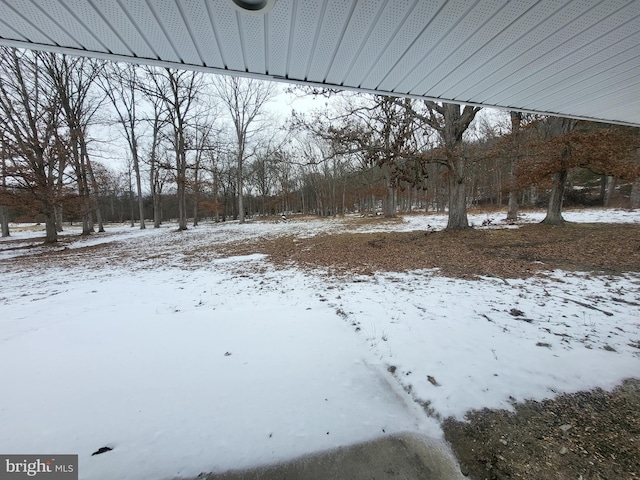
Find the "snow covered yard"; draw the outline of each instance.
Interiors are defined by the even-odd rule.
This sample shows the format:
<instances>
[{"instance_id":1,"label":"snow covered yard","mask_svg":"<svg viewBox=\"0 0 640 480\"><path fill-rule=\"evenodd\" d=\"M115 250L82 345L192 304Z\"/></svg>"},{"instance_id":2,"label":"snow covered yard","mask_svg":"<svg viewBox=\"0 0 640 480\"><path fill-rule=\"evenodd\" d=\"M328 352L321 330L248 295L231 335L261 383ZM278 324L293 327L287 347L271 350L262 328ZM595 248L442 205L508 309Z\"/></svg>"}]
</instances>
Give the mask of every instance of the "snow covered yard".
<instances>
[{"instance_id":1,"label":"snow covered yard","mask_svg":"<svg viewBox=\"0 0 640 480\"><path fill-rule=\"evenodd\" d=\"M446 222L445 216L411 215L398 222L353 223L346 219L209 224L178 233L169 228L143 230L115 227L86 239L67 238L57 247L41 247L32 228L0 241L0 357L3 385L0 397L1 453L79 453L81 479L162 479L269 463L399 432L415 432L443 442L439 420L482 407L509 408L515 400L547 398L561 392L613 387L627 377L640 377L640 271L614 276L556 270L534 278L465 280L441 276L432 270L335 276L292 267L277 267L261 254L226 257L215 246L287 235L303 238L323 233L440 229ZM587 209L564 214L571 221L640 223L640 213ZM499 223L500 214L471 216L474 225ZM524 222L539 221L539 212L526 213ZM104 445L114 449L102 455L90 455Z\"/></svg>"}]
</instances>

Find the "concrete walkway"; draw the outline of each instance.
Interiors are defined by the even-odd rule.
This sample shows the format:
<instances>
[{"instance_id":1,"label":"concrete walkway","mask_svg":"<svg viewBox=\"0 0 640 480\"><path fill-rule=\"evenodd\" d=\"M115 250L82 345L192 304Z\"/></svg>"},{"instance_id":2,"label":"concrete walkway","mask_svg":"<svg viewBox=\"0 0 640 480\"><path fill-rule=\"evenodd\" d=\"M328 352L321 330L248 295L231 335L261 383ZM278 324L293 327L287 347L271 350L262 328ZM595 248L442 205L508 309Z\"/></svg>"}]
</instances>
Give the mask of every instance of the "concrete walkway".
<instances>
[{"instance_id":1,"label":"concrete walkway","mask_svg":"<svg viewBox=\"0 0 640 480\"><path fill-rule=\"evenodd\" d=\"M393 479L398 480L464 480L456 461L451 452L444 449L442 444L414 434L401 434L382 438L373 441L301 458L282 464L241 471L236 471L219 474L200 475L197 479L216 480L373 480Z\"/></svg>"}]
</instances>

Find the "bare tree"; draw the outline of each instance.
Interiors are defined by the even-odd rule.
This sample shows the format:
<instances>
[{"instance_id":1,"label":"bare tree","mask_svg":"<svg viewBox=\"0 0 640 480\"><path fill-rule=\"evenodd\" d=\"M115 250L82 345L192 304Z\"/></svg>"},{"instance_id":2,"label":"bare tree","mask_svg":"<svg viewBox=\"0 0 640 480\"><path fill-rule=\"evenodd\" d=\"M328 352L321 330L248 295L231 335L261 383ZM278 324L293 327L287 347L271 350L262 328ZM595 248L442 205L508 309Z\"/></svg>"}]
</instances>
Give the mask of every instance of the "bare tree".
<instances>
[{"instance_id":1,"label":"bare tree","mask_svg":"<svg viewBox=\"0 0 640 480\"><path fill-rule=\"evenodd\" d=\"M467 190L466 183L467 155L463 143L463 135L481 108L467 105L462 109L458 104L445 103L439 104L432 101L425 101L426 113L416 112L417 117L430 127L436 130L439 134L444 155L444 164L447 168L449 197L448 206L449 208L447 230L459 230L469 228L467 213Z\"/></svg>"},{"instance_id":2,"label":"bare tree","mask_svg":"<svg viewBox=\"0 0 640 480\"><path fill-rule=\"evenodd\" d=\"M203 75L198 72L168 68L157 69L148 67L147 72L151 80L153 88L147 90L148 94L156 97L161 100L163 107L162 111L167 124L171 126L171 133L169 137L175 154L175 172L177 191L179 221L178 230L187 230L186 192L187 172L187 130L195 113L198 97L203 87Z\"/></svg>"},{"instance_id":3,"label":"bare tree","mask_svg":"<svg viewBox=\"0 0 640 480\"><path fill-rule=\"evenodd\" d=\"M275 88L271 83L258 80L227 76L221 76L214 84L216 93L226 107L231 117L233 124L237 141L237 179L238 211L240 224L245 222L245 211L243 191L244 167L244 161L246 160L247 146L255 130L251 130L264 114L264 105L275 96Z\"/></svg>"},{"instance_id":4,"label":"bare tree","mask_svg":"<svg viewBox=\"0 0 640 480\"><path fill-rule=\"evenodd\" d=\"M164 122L162 118L162 101L159 97L149 96L153 110L152 116L148 118L151 128L151 142L149 148L147 163L149 167L149 183L153 208L154 228L159 228L162 222L161 203L161 198L162 188L166 180L166 176L167 170L163 168L161 160L160 162L161 132Z\"/></svg>"},{"instance_id":5,"label":"bare tree","mask_svg":"<svg viewBox=\"0 0 640 480\"><path fill-rule=\"evenodd\" d=\"M131 156L133 170L135 175L140 223L140 229L145 229L144 206L140 168L140 139L141 119L138 113L139 99L136 95L141 81L138 74L139 67L131 64L124 65L112 63L104 70L104 74L99 77L101 87L109 99L115 111L118 123L126 141Z\"/></svg>"},{"instance_id":6,"label":"bare tree","mask_svg":"<svg viewBox=\"0 0 640 480\"><path fill-rule=\"evenodd\" d=\"M9 175L17 188L28 192L39 210L44 215L46 228L45 243L57 243L57 236L55 210L56 200L56 185L58 177L63 174L58 163L60 152L57 133L61 126L60 112L58 95L43 78L43 68L38 56L29 52L20 52L12 48L0 47L0 114L2 118L7 150L6 154L10 169Z\"/></svg>"},{"instance_id":7,"label":"bare tree","mask_svg":"<svg viewBox=\"0 0 640 480\"><path fill-rule=\"evenodd\" d=\"M0 174L2 177L2 183L0 189L0 229L2 237L10 237L9 222L9 214L7 206L8 191L7 186L7 161L6 154L7 156L6 142L3 134L2 135L0 156L1 166Z\"/></svg>"},{"instance_id":8,"label":"bare tree","mask_svg":"<svg viewBox=\"0 0 640 480\"><path fill-rule=\"evenodd\" d=\"M92 230L92 222L91 211L95 212L98 222L100 232L104 232L101 214L98 204L99 188L94 175L88 148L87 130L93 116L100 107L102 102L95 97L90 97L94 82L104 66L104 62L84 57L72 57L50 53L35 53L42 59L48 79L51 83L52 88L56 91L67 126L69 138L69 148L74 164L80 197L85 203L83 207L83 235L89 234Z\"/></svg>"},{"instance_id":9,"label":"bare tree","mask_svg":"<svg viewBox=\"0 0 640 480\"><path fill-rule=\"evenodd\" d=\"M334 171L343 170L341 177L343 205L346 199L345 184L346 178L344 169L346 158L357 155L364 160L366 168L373 166L384 180L384 214L388 217L396 216L396 200L399 187L411 183L422 183L421 175L416 175L416 167L424 157L421 143L417 137L418 126L415 120L416 116L411 107L412 99L399 99L386 96L373 96L353 95L345 98L338 112L319 112L309 121L301 117L297 119L298 125L329 142L333 154L325 159L334 163Z\"/></svg>"},{"instance_id":10,"label":"bare tree","mask_svg":"<svg viewBox=\"0 0 640 480\"><path fill-rule=\"evenodd\" d=\"M193 153L193 159L191 167L193 174L191 184L191 190L193 194L193 227L197 226L199 221L199 205L203 189L203 173L206 169L205 160L212 157L206 153L211 152L215 155L220 149L217 138L220 134L220 131L214 128L218 114L215 108L209 108L208 112L203 112L195 118L193 131L190 137L189 148Z\"/></svg>"}]
</instances>

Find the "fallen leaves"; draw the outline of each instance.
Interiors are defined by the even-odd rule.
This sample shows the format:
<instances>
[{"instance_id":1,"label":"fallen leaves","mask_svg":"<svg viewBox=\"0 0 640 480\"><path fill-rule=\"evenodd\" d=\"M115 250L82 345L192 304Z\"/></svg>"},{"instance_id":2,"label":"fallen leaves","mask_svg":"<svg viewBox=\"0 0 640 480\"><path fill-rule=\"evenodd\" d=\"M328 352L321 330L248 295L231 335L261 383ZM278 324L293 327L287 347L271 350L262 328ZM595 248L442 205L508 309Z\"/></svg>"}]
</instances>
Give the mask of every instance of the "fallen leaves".
<instances>
[{"instance_id":1,"label":"fallen leaves","mask_svg":"<svg viewBox=\"0 0 640 480\"><path fill-rule=\"evenodd\" d=\"M245 254L258 252L267 254L272 262L285 265L296 264L301 267L326 269L330 273L355 273L369 275L377 271L391 271L396 272L425 269L438 269L441 274L454 277L472 278L482 276L496 277L504 281L508 278L529 278L538 272L559 269L572 271L618 273L640 270L640 224L579 224L567 223L562 228L538 224L523 225L516 229L473 229L457 232L414 232L361 233L322 234L307 238L281 237L227 245L229 255ZM614 244L615 249L605 247Z\"/></svg>"}]
</instances>

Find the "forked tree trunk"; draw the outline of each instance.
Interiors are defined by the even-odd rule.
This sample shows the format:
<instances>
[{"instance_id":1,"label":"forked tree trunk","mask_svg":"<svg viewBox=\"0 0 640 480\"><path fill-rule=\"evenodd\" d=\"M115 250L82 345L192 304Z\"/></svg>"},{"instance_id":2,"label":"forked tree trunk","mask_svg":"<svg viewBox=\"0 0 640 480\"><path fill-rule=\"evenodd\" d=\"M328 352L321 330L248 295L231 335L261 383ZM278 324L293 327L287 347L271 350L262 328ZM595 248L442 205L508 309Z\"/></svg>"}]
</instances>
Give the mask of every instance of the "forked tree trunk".
<instances>
[{"instance_id":1,"label":"forked tree trunk","mask_svg":"<svg viewBox=\"0 0 640 480\"><path fill-rule=\"evenodd\" d=\"M463 149L463 135L480 109L466 105L462 111L461 106L457 104L443 103L441 106L433 102L427 101L426 103L430 111L430 116L425 119L426 123L438 131L445 149L447 171L449 178L449 208L447 230L461 230L469 228L466 207L466 158ZM435 111L441 115L441 121L435 121Z\"/></svg>"},{"instance_id":2,"label":"forked tree trunk","mask_svg":"<svg viewBox=\"0 0 640 480\"><path fill-rule=\"evenodd\" d=\"M554 173L552 177L552 188L549 200L546 216L542 222L551 225L562 225L566 222L562 216L562 207L566 182L568 177L568 171L567 160L571 154L570 148L567 144L561 154L560 159L560 170ZM573 131L577 124L577 120L562 118L553 118L548 121L551 122L551 135L555 136L567 134Z\"/></svg>"}]
</instances>

